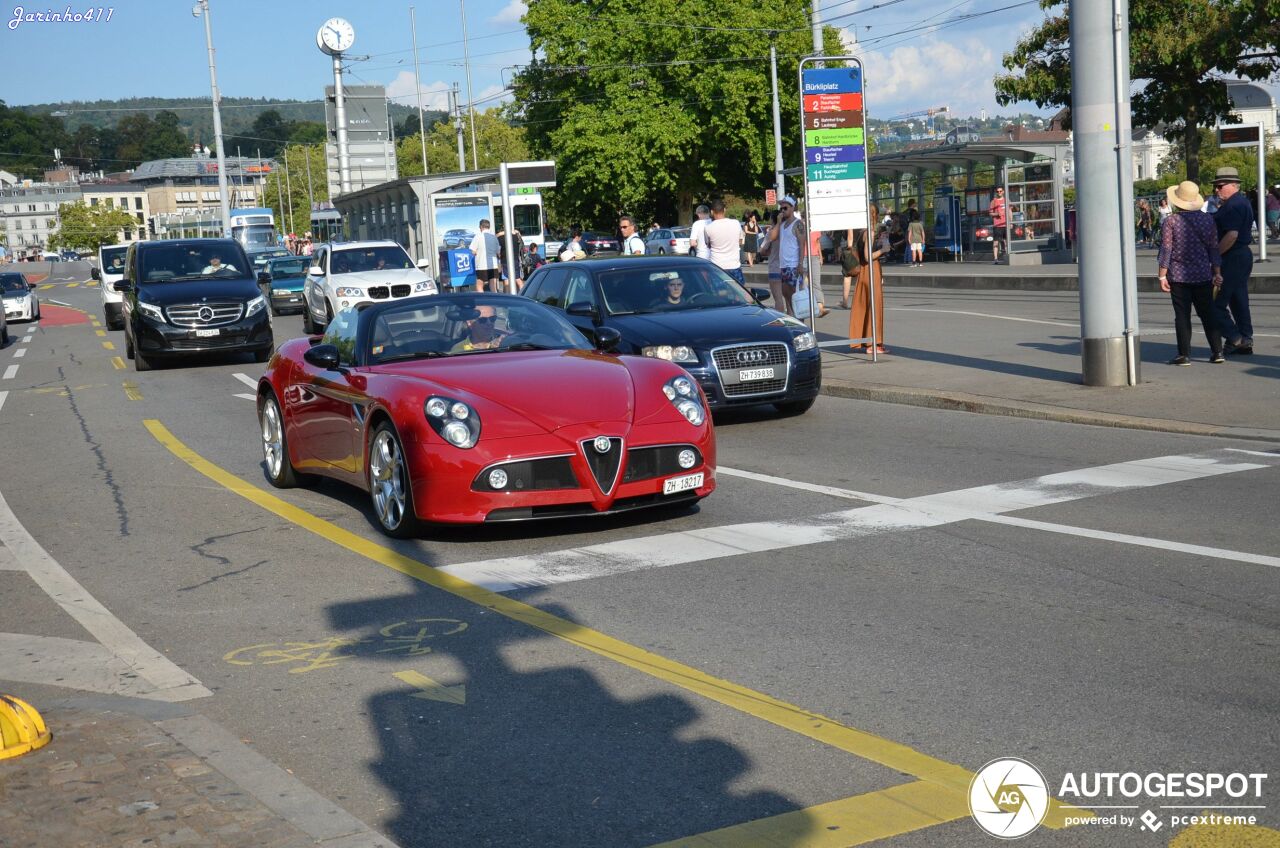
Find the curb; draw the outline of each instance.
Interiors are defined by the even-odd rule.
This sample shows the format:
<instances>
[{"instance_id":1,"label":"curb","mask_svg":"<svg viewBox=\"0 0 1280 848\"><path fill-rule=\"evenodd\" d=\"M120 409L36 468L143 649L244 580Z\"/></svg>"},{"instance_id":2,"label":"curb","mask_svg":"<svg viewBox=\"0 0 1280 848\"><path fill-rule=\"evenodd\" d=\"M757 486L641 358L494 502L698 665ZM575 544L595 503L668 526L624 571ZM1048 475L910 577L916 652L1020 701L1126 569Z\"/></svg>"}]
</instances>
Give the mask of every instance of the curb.
<instances>
[{"instance_id":1,"label":"curb","mask_svg":"<svg viewBox=\"0 0 1280 848\"><path fill-rule=\"evenodd\" d=\"M858 384L824 377L821 393L829 396L983 414L1109 427L1280 443L1280 430L1225 427L1194 422L1142 417L1061 407L972 394L878 384Z\"/></svg>"}]
</instances>

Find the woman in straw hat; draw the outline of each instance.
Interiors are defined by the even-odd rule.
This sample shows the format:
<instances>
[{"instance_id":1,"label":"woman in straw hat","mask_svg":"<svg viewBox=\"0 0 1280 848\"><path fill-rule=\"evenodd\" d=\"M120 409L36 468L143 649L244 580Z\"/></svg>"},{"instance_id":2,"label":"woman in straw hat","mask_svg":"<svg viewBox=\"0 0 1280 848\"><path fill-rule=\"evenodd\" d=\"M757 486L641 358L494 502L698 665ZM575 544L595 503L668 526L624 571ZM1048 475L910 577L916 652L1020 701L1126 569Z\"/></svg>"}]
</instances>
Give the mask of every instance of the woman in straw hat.
<instances>
[{"instance_id":1,"label":"woman in straw hat","mask_svg":"<svg viewBox=\"0 0 1280 848\"><path fill-rule=\"evenodd\" d=\"M1213 298L1222 283L1221 264L1216 227L1210 215L1199 213L1205 203L1195 182L1185 181L1167 189L1167 199L1176 212L1163 227L1158 258L1160 287L1170 293L1175 315L1177 355L1169 364L1184 366L1190 364L1191 310L1193 305L1201 322L1210 346L1212 363L1224 363L1221 336L1212 313Z\"/></svg>"}]
</instances>

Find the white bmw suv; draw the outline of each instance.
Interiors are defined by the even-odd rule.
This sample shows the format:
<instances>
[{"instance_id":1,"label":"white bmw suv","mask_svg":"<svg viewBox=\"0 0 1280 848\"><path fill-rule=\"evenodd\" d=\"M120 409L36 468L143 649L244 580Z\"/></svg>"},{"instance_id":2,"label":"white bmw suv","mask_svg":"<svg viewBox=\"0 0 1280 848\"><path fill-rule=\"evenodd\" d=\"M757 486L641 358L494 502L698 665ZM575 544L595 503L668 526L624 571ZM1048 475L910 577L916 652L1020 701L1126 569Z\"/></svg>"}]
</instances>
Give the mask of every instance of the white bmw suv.
<instances>
[{"instance_id":1,"label":"white bmw suv","mask_svg":"<svg viewBox=\"0 0 1280 848\"><path fill-rule=\"evenodd\" d=\"M425 260L417 265L401 245L392 241L368 241L321 245L315 248L303 292L304 306L303 313L305 333L320 334L339 310L364 303L439 293L437 284L425 270L430 264Z\"/></svg>"}]
</instances>

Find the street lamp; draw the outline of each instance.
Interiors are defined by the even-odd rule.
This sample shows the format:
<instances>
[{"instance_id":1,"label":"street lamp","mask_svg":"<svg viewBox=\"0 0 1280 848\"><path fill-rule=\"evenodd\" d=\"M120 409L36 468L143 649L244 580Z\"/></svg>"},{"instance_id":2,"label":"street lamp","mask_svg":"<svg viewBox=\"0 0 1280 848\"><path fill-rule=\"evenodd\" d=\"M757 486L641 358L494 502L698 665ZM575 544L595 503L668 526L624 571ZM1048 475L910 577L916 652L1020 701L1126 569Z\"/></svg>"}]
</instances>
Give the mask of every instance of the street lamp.
<instances>
[{"instance_id":1,"label":"street lamp","mask_svg":"<svg viewBox=\"0 0 1280 848\"><path fill-rule=\"evenodd\" d=\"M213 46L209 0L198 0L191 10L194 17L200 18L203 14L209 63L213 109L213 117L218 169L218 178L219 194L223 226L223 237L230 237L230 218L229 189L227 181L222 129L220 114L220 97L216 77L215 54Z\"/></svg>"}]
</instances>

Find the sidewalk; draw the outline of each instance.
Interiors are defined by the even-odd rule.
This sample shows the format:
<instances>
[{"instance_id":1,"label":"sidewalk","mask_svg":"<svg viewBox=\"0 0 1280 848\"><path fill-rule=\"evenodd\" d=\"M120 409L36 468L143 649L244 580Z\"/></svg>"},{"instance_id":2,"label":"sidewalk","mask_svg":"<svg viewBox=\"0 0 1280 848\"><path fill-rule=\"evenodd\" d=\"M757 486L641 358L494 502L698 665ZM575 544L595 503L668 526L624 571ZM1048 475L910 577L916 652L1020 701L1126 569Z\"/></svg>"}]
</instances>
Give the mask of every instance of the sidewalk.
<instances>
[{"instance_id":1,"label":"sidewalk","mask_svg":"<svg viewBox=\"0 0 1280 848\"><path fill-rule=\"evenodd\" d=\"M9 848L149 848L161 846L199 846L203 848L298 848L321 845L331 848L394 848L393 844L305 787L209 720L181 706L110 696L31 699L53 733L52 742L38 750L0 763L0 847Z\"/></svg>"}]
</instances>

